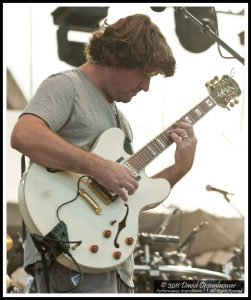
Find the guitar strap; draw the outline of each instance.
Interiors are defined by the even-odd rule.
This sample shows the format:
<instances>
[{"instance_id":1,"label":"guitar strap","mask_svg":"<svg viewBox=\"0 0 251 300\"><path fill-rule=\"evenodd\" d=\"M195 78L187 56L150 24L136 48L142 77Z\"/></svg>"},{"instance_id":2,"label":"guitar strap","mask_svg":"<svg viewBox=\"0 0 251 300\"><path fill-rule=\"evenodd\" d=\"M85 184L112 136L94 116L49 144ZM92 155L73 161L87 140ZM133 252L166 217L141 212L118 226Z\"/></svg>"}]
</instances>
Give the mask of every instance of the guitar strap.
<instances>
[{"instance_id":1,"label":"guitar strap","mask_svg":"<svg viewBox=\"0 0 251 300\"><path fill-rule=\"evenodd\" d=\"M114 102L114 106L116 111L116 116L117 120L118 128L122 129L125 134L125 138L124 147L125 151L129 154L133 154L133 149L132 145L133 137L132 129L131 129L130 125L124 116L117 108L116 104Z\"/></svg>"},{"instance_id":2,"label":"guitar strap","mask_svg":"<svg viewBox=\"0 0 251 300\"><path fill-rule=\"evenodd\" d=\"M21 177L22 177L26 169L25 155L23 154L22 153L21 160ZM23 242L25 241L26 237L26 226L22 218L22 238Z\"/></svg>"}]
</instances>

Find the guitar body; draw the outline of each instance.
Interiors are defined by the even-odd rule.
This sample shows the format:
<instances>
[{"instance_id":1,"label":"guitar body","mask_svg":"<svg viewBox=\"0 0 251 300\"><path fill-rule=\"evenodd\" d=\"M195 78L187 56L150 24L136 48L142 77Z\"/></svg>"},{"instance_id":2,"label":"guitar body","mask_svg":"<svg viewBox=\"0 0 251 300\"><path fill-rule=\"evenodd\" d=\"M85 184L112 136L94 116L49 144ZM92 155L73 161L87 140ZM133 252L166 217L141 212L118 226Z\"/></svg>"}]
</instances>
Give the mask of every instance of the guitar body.
<instances>
[{"instance_id":1,"label":"guitar body","mask_svg":"<svg viewBox=\"0 0 251 300\"><path fill-rule=\"evenodd\" d=\"M106 204L87 183L88 177L82 178L78 187L78 181L83 174L63 171L51 172L38 164L32 163L23 176L19 186L19 206L24 220L30 232L45 236L59 223L57 216L57 210L59 206L75 198L79 187L86 192L87 198L80 195L73 201L62 206L58 212L59 217L67 226L69 241L82 241L82 243L74 249L69 250L83 272L92 273L106 272L115 268L126 260L133 252L137 242L139 224L138 219L140 212L145 209L153 208L165 200L170 191L170 186L168 181L164 179L152 179L147 177L143 170L139 174L139 186L135 193L128 197L128 201L124 202L119 198L112 202ZM103 133L96 142L91 152L109 160L116 161L122 157L121 164L130 157L123 149L125 135L119 128L111 128ZM67 267L77 271L76 264L65 254L60 254L57 258L58 262ZM91 251L92 246L98 246L98 252ZM104 235L104 232L111 232L110 237ZM95 210L96 206L100 209L100 214Z\"/></svg>"}]
</instances>

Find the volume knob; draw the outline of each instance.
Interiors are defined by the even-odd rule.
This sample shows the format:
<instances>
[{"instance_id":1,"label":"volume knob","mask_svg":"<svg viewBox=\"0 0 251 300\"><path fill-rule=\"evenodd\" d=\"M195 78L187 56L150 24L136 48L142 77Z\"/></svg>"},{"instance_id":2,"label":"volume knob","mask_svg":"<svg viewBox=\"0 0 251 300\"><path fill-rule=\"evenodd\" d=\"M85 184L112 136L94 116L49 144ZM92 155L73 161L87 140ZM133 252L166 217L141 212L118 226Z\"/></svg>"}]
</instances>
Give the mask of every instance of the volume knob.
<instances>
[{"instance_id":1,"label":"volume knob","mask_svg":"<svg viewBox=\"0 0 251 300\"><path fill-rule=\"evenodd\" d=\"M105 230L103 231L103 235L105 238L109 238L111 235L111 230Z\"/></svg>"},{"instance_id":2,"label":"volume knob","mask_svg":"<svg viewBox=\"0 0 251 300\"><path fill-rule=\"evenodd\" d=\"M97 246L99 245L92 245L90 246L90 250L93 254L94 253L98 252L99 247Z\"/></svg>"},{"instance_id":3,"label":"volume knob","mask_svg":"<svg viewBox=\"0 0 251 300\"><path fill-rule=\"evenodd\" d=\"M120 251L116 251L113 253L113 257L116 259L120 259L121 255L121 252Z\"/></svg>"},{"instance_id":4,"label":"volume knob","mask_svg":"<svg viewBox=\"0 0 251 300\"><path fill-rule=\"evenodd\" d=\"M128 245L132 245L134 242L134 238L132 237L127 237L125 241L126 244Z\"/></svg>"}]
</instances>

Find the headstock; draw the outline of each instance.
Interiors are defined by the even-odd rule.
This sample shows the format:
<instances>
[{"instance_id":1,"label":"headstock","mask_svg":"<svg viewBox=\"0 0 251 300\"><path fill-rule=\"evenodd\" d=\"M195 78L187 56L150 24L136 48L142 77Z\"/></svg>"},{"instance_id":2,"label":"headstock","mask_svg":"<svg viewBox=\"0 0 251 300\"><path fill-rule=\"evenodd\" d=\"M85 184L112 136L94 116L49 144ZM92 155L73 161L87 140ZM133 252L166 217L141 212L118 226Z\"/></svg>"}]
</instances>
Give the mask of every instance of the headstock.
<instances>
[{"instance_id":1,"label":"headstock","mask_svg":"<svg viewBox=\"0 0 251 300\"><path fill-rule=\"evenodd\" d=\"M227 75L223 75L220 79L216 76L211 80L205 84L209 92L209 94L216 104L225 108L229 109L239 102L236 98L237 97L241 94L241 91L238 84L237 83L233 78Z\"/></svg>"}]
</instances>

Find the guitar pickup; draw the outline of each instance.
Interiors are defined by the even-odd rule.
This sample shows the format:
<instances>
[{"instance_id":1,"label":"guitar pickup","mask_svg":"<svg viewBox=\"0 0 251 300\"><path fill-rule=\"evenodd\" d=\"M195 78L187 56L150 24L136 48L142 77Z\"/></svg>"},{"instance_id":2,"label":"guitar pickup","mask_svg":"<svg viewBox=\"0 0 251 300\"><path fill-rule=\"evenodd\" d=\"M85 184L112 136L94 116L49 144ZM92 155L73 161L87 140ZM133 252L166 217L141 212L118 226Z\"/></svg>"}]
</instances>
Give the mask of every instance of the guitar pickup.
<instances>
[{"instance_id":1,"label":"guitar pickup","mask_svg":"<svg viewBox=\"0 0 251 300\"><path fill-rule=\"evenodd\" d=\"M94 178L90 178L90 181L88 182L88 186L100 199L105 205L108 205L118 199L119 196L116 194L112 194L106 190L106 188L99 184Z\"/></svg>"}]
</instances>

